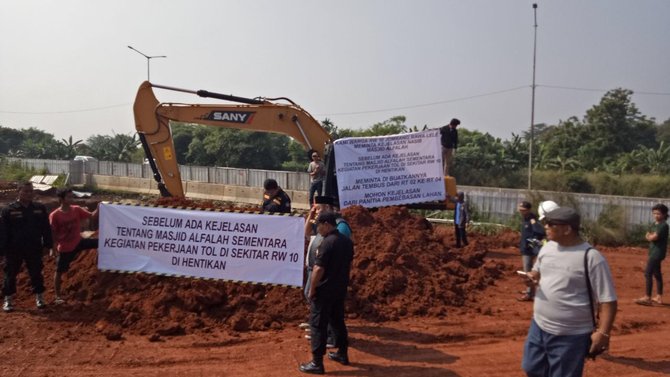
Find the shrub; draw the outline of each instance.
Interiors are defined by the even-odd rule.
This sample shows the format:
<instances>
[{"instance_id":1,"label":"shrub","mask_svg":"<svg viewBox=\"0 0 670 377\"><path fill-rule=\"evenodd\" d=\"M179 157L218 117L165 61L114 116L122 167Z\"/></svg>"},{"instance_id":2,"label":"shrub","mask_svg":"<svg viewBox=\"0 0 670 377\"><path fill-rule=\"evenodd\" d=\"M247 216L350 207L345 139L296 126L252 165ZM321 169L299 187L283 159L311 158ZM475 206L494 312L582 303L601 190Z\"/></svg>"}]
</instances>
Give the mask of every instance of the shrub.
<instances>
[{"instance_id":1,"label":"shrub","mask_svg":"<svg viewBox=\"0 0 670 377\"><path fill-rule=\"evenodd\" d=\"M625 225L625 213L623 207L610 204L605 206L595 222L587 221L583 223L583 236L595 244L614 246L622 245L628 243L628 232Z\"/></svg>"},{"instance_id":2,"label":"shrub","mask_svg":"<svg viewBox=\"0 0 670 377\"><path fill-rule=\"evenodd\" d=\"M572 192L587 193L593 193L593 188L583 173L579 172L570 172L565 177L565 185L566 191Z\"/></svg>"},{"instance_id":3,"label":"shrub","mask_svg":"<svg viewBox=\"0 0 670 377\"><path fill-rule=\"evenodd\" d=\"M20 162L10 162L5 159L0 159L0 179L11 181L21 181L30 179L34 175L45 174L41 173L35 169L24 168Z\"/></svg>"}]
</instances>

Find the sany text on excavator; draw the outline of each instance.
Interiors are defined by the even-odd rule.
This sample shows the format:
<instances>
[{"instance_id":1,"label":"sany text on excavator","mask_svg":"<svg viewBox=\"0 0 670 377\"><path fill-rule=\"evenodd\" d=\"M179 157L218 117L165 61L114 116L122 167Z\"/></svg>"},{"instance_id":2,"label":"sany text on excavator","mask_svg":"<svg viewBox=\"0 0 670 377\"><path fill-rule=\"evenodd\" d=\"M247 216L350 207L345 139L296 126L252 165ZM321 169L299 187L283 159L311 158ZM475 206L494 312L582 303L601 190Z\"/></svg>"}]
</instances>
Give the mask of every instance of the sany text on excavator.
<instances>
[{"instance_id":1,"label":"sany text on excavator","mask_svg":"<svg viewBox=\"0 0 670 377\"><path fill-rule=\"evenodd\" d=\"M145 81L139 87L133 107L136 129L159 189L162 196L184 197L184 193L169 122L172 121L253 131L285 134L300 143L308 150L318 151L324 157L327 173L325 184L325 195L337 197L337 185L335 175L335 158L330 135L310 114L288 98L247 98L199 90L195 91L159 85ZM153 88L196 94L201 97L218 99L238 103L236 104L198 104L164 103L159 102L153 92ZM435 203L427 203L407 205L411 208L444 209L454 207L450 201ZM456 192L455 183L453 177L445 177L447 192L454 197ZM281 99L288 103L278 103Z\"/></svg>"}]
</instances>

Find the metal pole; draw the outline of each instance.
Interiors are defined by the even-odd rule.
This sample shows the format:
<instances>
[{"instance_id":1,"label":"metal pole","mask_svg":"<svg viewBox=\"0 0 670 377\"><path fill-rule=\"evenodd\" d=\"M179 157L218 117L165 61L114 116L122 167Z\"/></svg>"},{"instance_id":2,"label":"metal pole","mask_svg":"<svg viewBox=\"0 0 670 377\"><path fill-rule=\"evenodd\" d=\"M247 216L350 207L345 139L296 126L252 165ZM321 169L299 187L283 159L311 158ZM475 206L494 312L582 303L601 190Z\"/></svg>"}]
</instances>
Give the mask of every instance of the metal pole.
<instances>
[{"instance_id":1,"label":"metal pole","mask_svg":"<svg viewBox=\"0 0 670 377\"><path fill-rule=\"evenodd\" d=\"M127 47L132 50L140 54L146 58L147 60L147 81L150 81L150 59L155 58L167 58L167 56L149 56L136 49L129 45Z\"/></svg>"},{"instance_id":2,"label":"metal pole","mask_svg":"<svg viewBox=\"0 0 670 377\"><path fill-rule=\"evenodd\" d=\"M533 61L532 86L531 114L530 135L529 151L528 172L528 190L532 190L532 158L533 154L534 134L535 93L536 85L536 57L537 35L537 4L533 2L532 6L534 11L534 38Z\"/></svg>"}]
</instances>

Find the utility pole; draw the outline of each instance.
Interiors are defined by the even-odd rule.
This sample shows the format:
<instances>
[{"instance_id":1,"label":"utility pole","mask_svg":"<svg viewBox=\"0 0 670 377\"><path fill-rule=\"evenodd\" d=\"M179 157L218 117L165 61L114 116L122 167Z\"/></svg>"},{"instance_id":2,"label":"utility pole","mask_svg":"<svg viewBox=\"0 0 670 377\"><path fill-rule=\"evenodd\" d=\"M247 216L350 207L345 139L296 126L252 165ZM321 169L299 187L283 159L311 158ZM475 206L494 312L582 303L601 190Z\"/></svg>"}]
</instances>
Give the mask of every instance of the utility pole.
<instances>
[{"instance_id":1,"label":"utility pole","mask_svg":"<svg viewBox=\"0 0 670 377\"><path fill-rule=\"evenodd\" d=\"M146 58L147 60L147 81L150 81L150 60L154 58L167 58L167 56L149 56L143 53L129 45L127 47L132 50L140 54Z\"/></svg>"},{"instance_id":2,"label":"utility pole","mask_svg":"<svg viewBox=\"0 0 670 377\"><path fill-rule=\"evenodd\" d=\"M532 166L533 158L534 132L535 103L536 77L536 57L537 35L537 3L533 3L532 5L534 13L534 38L533 61L532 86L531 114L530 135L529 151L528 170L528 190L532 190Z\"/></svg>"}]
</instances>

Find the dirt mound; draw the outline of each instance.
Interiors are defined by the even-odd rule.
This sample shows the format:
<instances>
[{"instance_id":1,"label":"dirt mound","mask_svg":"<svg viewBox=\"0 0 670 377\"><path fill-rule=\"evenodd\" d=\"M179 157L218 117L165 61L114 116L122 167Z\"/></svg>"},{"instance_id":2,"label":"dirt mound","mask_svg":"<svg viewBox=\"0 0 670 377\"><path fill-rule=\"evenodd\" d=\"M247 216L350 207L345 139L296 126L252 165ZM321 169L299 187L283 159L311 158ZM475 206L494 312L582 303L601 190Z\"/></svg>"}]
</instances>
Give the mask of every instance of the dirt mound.
<instances>
[{"instance_id":1,"label":"dirt mound","mask_svg":"<svg viewBox=\"0 0 670 377\"><path fill-rule=\"evenodd\" d=\"M111 339L117 339L123 331L155 337L159 335L176 335L219 327L236 331L259 330L282 327L286 323L305 319L308 310L300 289L156 276L144 274L118 274L98 271L96 265L96 251L84 253L73 265L70 275L63 286L70 303L54 314L70 321L94 323L97 329ZM489 285L505 270L506 266L483 261L489 247L474 237L467 248L451 249L447 246L454 234L449 227L434 227L423 218L411 215L405 208L390 207L370 212L360 206L343 211L354 232L355 252L347 311L351 317L360 317L375 321L393 320L408 316L441 316L446 314L449 307L459 307L472 298L475 292ZM179 205L211 208L209 204L188 202ZM162 205L175 205L171 202Z\"/></svg>"},{"instance_id":2,"label":"dirt mound","mask_svg":"<svg viewBox=\"0 0 670 377\"><path fill-rule=\"evenodd\" d=\"M424 218L412 215L403 207L386 207L372 213L362 207L347 208L343 213L352 226L355 244L355 256L351 274L352 278L349 313L356 313L369 320L394 320L407 315L445 315L448 307L458 307L471 300L475 292L492 283L507 267L483 260L489 248L481 244L478 239L472 239L468 246L459 249L447 247L454 234L450 227L435 227Z\"/></svg>"}]
</instances>

